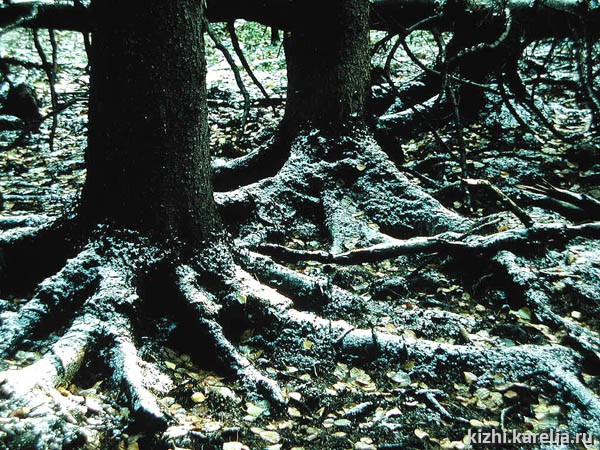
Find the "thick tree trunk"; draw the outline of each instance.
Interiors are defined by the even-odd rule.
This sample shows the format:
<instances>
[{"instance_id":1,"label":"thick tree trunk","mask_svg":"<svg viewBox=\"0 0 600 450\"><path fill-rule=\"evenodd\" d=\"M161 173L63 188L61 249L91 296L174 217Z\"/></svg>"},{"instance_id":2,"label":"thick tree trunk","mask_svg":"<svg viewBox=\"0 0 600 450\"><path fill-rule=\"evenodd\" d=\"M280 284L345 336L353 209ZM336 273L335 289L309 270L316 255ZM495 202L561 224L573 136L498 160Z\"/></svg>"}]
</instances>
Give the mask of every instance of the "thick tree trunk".
<instances>
[{"instance_id":1,"label":"thick tree trunk","mask_svg":"<svg viewBox=\"0 0 600 450\"><path fill-rule=\"evenodd\" d=\"M196 245L216 229L217 220L212 193L208 140L203 29L203 2L196 0L163 1L157 0L96 0L91 7L95 22L90 59L92 64L89 119L89 146L86 154L87 174L81 209L84 219L92 223L108 221L117 225L147 232L161 239L176 238Z\"/></svg>"},{"instance_id":2,"label":"thick tree trunk","mask_svg":"<svg viewBox=\"0 0 600 450\"><path fill-rule=\"evenodd\" d=\"M327 2L315 2L313 12L318 9L319 13L314 15L313 23L286 35L285 46L288 74L288 91L284 125L289 130L296 130L309 124L323 130L333 130L352 121L362 121L365 107L370 77L369 30L369 0L332 0Z\"/></svg>"}]
</instances>

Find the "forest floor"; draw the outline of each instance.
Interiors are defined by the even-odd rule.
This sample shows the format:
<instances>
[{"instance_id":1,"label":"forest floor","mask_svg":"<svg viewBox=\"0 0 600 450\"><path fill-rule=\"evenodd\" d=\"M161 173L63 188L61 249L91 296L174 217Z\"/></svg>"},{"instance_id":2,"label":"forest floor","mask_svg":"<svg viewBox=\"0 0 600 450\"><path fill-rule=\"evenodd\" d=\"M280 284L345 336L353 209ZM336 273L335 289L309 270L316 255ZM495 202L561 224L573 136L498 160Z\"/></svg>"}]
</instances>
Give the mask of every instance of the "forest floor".
<instances>
[{"instance_id":1,"label":"forest floor","mask_svg":"<svg viewBox=\"0 0 600 450\"><path fill-rule=\"evenodd\" d=\"M149 315L147 329L142 330L141 355L161 371L162 384L151 387L173 420L162 438L174 448L242 450L247 449L332 449L471 448L466 438L469 429L503 428L537 432L551 428L568 430L582 408L558 395L556 384L538 375L534 366L527 377L518 371L490 372L485 367L464 367L450 360L432 370L406 354L401 364L383 357L370 360L337 355L336 342L310 340L302 329L248 328L235 338L239 349L260 371L278 382L289 402L284 411L275 411L267 401L246 394L239 384L224 378L204 361L193 336L168 332L178 325ZM542 351L565 340L565 333L541 322L527 302L512 292L532 287L511 285L495 262L425 253L348 266L307 262L287 265L299 272L327 279L364 300L364 304L351 312L319 311L327 320L342 318L358 328L371 329L375 340L378 333L399 336L407 342L422 340L461 345L480 350L502 350L529 344ZM60 58L57 88L60 100L76 102L60 114L53 150L49 146L50 119L13 149L0 150L1 216L45 215L54 218L70 205L81 188L84 177L87 80L82 43L67 33L59 35ZM485 120L464 129L469 177L491 181L539 223L569 222L558 214L542 208L519 185L546 182L600 199L600 159L596 148L565 143L540 128L537 139L520 129L503 108L490 109ZM597 339L600 328L600 241L579 238L544 252L538 247L516 256L515 265L527 269L557 315L582 326ZM459 182L464 175L456 148L443 149L430 131L403 143L394 160L409 179L449 208L475 220L493 217L492 232L519 226L518 220L487 190L473 187L467 200ZM237 158L267 141L276 129L284 105L280 101L274 110L254 105L242 139L234 141L239 131L241 99L228 66L211 50L208 76L212 150L217 158ZM156 448L155 437L125 426L129 412L117 390L103 377L102 361L92 360L70 385L58 390L61 396L76 398L86 407L83 416L72 418L90 435L89 449L101 446L130 450ZM585 130L588 118L571 91L547 88L541 96L557 127L565 131ZM258 76L274 98L286 95L282 48L266 45L250 48L249 55ZM34 48L26 34L3 35L2 55L37 61ZM0 361L0 369L22 367L39 358L45 349L32 340L10 360ZM41 70L19 71L14 78L34 85L49 112L48 87ZM600 396L598 367L572 367L589 390ZM313 250L319 248L319 236L285 236L286 247ZM33 404L0 419L0 434L4 421L35 413ZM2 298L3 310L15 309L25 298ZM16 131L0 132L1 145L7 145L19 135ZM534 446L530 448L600 448L584 444L569 446ZM444 141L452 143L452 128L437 130ZM351 251L361 243L351 237L342 246ZM260 99L260 92L245 80L254 100ZM352 207L352 197L341 200ZM407 67L401 59L396 67Z\"/></svg>"}]
</instances>

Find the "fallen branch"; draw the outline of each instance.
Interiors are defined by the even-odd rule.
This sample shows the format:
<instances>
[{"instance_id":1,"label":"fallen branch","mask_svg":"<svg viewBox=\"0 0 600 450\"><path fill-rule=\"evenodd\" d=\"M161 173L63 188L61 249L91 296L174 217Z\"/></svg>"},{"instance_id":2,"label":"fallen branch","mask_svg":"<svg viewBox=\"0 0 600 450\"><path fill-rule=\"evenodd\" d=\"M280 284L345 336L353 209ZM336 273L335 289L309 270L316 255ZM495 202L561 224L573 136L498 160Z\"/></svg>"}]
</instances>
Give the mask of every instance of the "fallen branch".
<instances>
[{"instance_id":1,"label":"fallen branch","mask_svg":"<svg viewBox=\"0 0 600 450\"><path fill-rule=\"evenodd\" d=\"M600 8L594 3L571 0L550 1L546 0L532 3L515 0L504 2L485 0L453 3L449 0L371 0L371 29L398 32L426 18L443 12L440 19L427 24L428 28L434 27L442 31L454 31L457 26L466 32L467 28L492 24L505 25L506 11L510 11L514 24L519 24L525 42L548 37L573 37L581 21L580 17L584 17L593 37L597 37L600 20ZM293 2L286 0L207 0L207 17L212 22L230 22L237 19L259 22L265 25L288 31L312 23L319 10L319 3L315 1ZM0 6L0 27L6 27L20 20L19 26L60 29L79 31L91 31L93 19L88 8L61 4L52 1L32 0ZM37 13L31 14L36 7Z\"/></svg>"},{"instance_id":2,"label":"fallen branch","mask_svg":"<svg viewBox=\"0 0 600 450\"><path fill-rule=\"evenodd\" d=\"M388 259L407 254L438 252L453 255L478 255L495 253L502 250L533 244L541 245L556 241L564 241L578 236L593 238L600 238L600 221L581 225L549 224L538 224L528 228L508 230L485 236L466 236L453 232L443 233L429 237L417 237L404 240L393 239L389 242L357 250L336 254L325 251L308 251L288 248L280 245L266 244L260 245L256 250L280 260L291 262L310 260L326 263L349 264L357 264Z\"/></svg>"},{"instance_id":3,"label":"fallen branch","mask_svg":"<svg viewBox=\"0 0 600 450\"><path fill-rule=\"evenodd\" d=\"M33 38L35 47L39 57L42 62L42 67L47 77L50 89L52 112L52 122L49 140L49 146L50 152L53 152L56 132L58 124L58 98L56 90L57 55L57 44L54 30L48 30L52 51L52 62L50 63L42 46L38 34L37 29L33 29Z\"/></svg>"},{"instance_id":4,"label":"fallen branch","mask_svg":"<svg viewBox=\"0 0 600 450\"><path fill-rule=\"evenodd\" d=\"M583 217L593 220L600 219L600 201L588 195L559 188L545 181L544 183L531 186L527 185L519 185L518 187L526 191L540 196L545 203L555 207L558 212L565 209L571 209L573 213L578 213Z\"/></svg>"},{"instance_id":5,"label":"fallen branch","mask_svg":"<svg viewBox=\"0 0 600 450\"><path fill-rule=\"evenodd\" d=\"M504 203L513 214L528 228L529 228L535 225L535 221L519 206L496 186L487 180L477 179L464 179L463 182L468 185L473 186L485 186L500 200Z\"/></svg>"}]
</instances>

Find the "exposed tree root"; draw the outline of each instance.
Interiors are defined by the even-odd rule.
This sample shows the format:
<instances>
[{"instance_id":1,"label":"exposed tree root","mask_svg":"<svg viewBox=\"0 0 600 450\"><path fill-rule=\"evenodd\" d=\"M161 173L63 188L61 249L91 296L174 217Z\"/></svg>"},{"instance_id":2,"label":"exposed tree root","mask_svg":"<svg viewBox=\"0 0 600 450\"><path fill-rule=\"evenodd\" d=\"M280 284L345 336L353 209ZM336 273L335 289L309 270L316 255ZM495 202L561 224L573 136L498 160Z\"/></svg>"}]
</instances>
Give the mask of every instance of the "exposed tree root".
<instances>
[{"instance_id":1,"label":"exposed tree root","mask_svg":"<svg viewBox=\"0 0 600 450\"><path fill-rule=\"evenodd\" d=\"M193 313L193 325L210 351L214 352L224 371L240 380L247 392L260 394L281 408L287 402L277 383L260 373L230 342L219 322L224 304L197 283L206 268L196 262L186 265L153 247L147 241L129 237L97 237L55 275L42 282L35 296L18 311L3 313L1 329L3 339L0 348L4 357L17 350L20 343L41 333L44 325L70 323L67 330L37 362L20 369L13 369L0 373L0 393L3 397L0 409L9 420L0 421L0 436L14 448L78 448L88 438L77 429L86 418L87 408L60 394L56 389L68 386L85 362L89 353L102 355L111 371L114 384L127 399L134 423L148 431L166 428L170 418L159 406L152 386L170 384L154 365L140 358L136 342L136 322L141 320L136 314L144 308L144 299L137 294L142 278L166 264L180 295ZM212 273L213 278L228 278L223 273ZM43 338L39 346L45 346Z\"/></svg>"},{"instance_id":2,"label":"exposed tree root","mask_svg":"<svg viewBox=\"0 0 600 450\"><path fill-rule=\"evenodd\" d=\"M44 215L28 215L24 216L0 216L0 230L8 230L14 228L37 228L41 226L46 225L51 219Z\"/></svg>"},{"instance_id":3,"label":"exposed tree root","mask_svg":"<svg viewBox=\"0 0 600 450\"><path fill-rule=\"evenodd\" d=\"M355 305L354 310L365 310L364 302L335 285L326 277L316 279L275 263L266 254L277 260L295 263L308 260L336 264L360 264L409 254L436 253L457 257L490 259L509 250L545 246L559 246L576 237L600 238L600 223L594 222L581 225L548 224L525 220L527 227L479 236L468 230L472 223L445 209L402 176L381 150L368 139L348 140L333 146L318 134L300 137L291 148L290 157L276 176L230 192L219 194L220 203L229 208L246 209L248 222L239 229L240 244L263 253L243 252L238 260L244 270L239 271L235 289L248 300L251 321L257 326L297 330L301 337L317 343L329 343L339 357L360 364L379 359L400 364L410 358L417 361L417 373L461 373L468 370L482 374L479 382L485 385L493 373L504 373L510 380L521 381L534 376L554 395L572 407L567 413L571 430L599 433L600 401L580 380L579 366L589 373L597 360L597 337L581 326L527 301L538 320L569 333L563 345L524 345L494 348L479 346L466 337L461 340L468 345L456 345L420 340L358 328L343 320L354 316L327 312L343 310L340 305ZM315 219L324 225L319 230L321 242L307 246L293 242L280 245L278 236L296 236L300 239L317 235L312 228L302 234L303 227L315 223ZM451 414L432 396L425 399L442 419L466 423L465 419ZM519 286L524 290L531 280L526 279ZM524 297L533 297L533 291L527 290ZM427 236L406 238L417 233Z\"/></svg>"},{"instance_id":4,"label":"exposed tree root","mask_svg":"<svg viewBox=\"0 0 600 450\"><path fill-rule=\"evenodd\" d=\"M243 156L229 161L225 161L218 159L213 162L212 166L214 179L213 181L215 190L223 191L236 188L259 180L266 177L273 176L284 163L289 154L289 143L284 136L279 136L270 140L266 143L255 150Z\"/></svg>"},{"instance_id":5,"label":"exposed tree root","mask_svg":"<svg viewBox=\"0 0 600 450\"><path fill-rule=\"evenodd\" d=\"M343 252L357 244L364 245L364 243L372 245L391 241L392 239L376 230L377 227L373 224L370 225L360 218L364 215L348 197L344 198L344 192L338 188L329 188L323 192L321 197L325 218L325 223L331 239L331 252L335 254Z\"/></svg>"},{"instance_id":6,"label":"exposed tree root","mask_svg":"<svg viewBox=\"0 0 600 450\"><path fill-rule=\"evenodd\" d=\"M65 334L61 337L41 359L31 365L19 370L7 371L2 374L2 393L6 396L22 396L35 388L54 387L68 383L77 372L90 345L95 330L100 324L96 318L89 314L84 314L76 319Z\"/></svg>"},{"instance_id":7,"label":"exposed tree root","mask_svg":"<svg viewBox=\"0 0 600 450\"><path fill-rule=\"evenodd\" d=\"M458 421L467 424L471 423L466 419L461 417L456 418L451 414L440 404L435 395L443 394L443 392L438 390L422 389L416 392L416 396L423 396L430 406L440 414L440 416L447 420L454 421Z\"/></svg>"},{"instance_id":8,"label":"exposed tree root","mask_svg":"<svg viewBox=\"0 0 600 450\"><path fill-rule=\"evenodd\" d=\"M203 336L207 341L208 347L212 349L223 367L232 372L241 380L248 390L262 394L276 405L283 406L286 402L277 383L261 374L246 358L242 356L225 336L222 327L216 320L220 307L215 301L210 294L194 285L197 275L188 267L177 268L179 278L178 285L181 293L186 301L195 313L198 326Z\"/></svg>"},{"instance_id":9,"label":"exposed tree root","mask_svg":"<svg viewBox=\"0 0 600 450\"><path fill-rule=\"evenodd\" d=\"M153 429L160 429L166 426L167 420L157 403L155 396L148 390L144 381L144 375L140 367L140 360L137 349L130 331L132 327L128 318L122 315L117 319L111 321L108 332L112 340L111 356L109 362L113 372L113 379L116 385L123 389L131 405L135 420Z\"/></svg>"},{"instance_id":10,"label":"exposed tree root","mask_svg":"<svg viewBox=\"0 0 600 450\"><path fill-rule=\"evenodd\" d=\"M316 312L328 319L340 319L351 320L365 324L371 323L378 314L376 302L354 294L336 285L327 277L308 276L276 263L269 258L255 253L250 252L241 258L240 263L241 267L258 279L261 283L274 288L280 293L292 299L296 309ZM465 326L470 328L474 326L473 319L460 314L438 309L427 309L417 313L413 311L406 311L401 320L414 330L431 330L431 323L443 323L444 327L440 329L439 336L446 338L454 338L469 342L468 333L463 331ZM428 301L434 302L432 298Z\"/></svg>"},{"instance_id":11,"label":"exposed tree root","mask_svg":"<svg viewBox=\"0 0 600 450\"><path fill-rule=\"evenodd\" d=\"M557 188L549 183L546 183L533 186L519 186L523 189L531 193L535 194L534 202L539 205L556 211L568 218L574 220L595 220L600 217L600 201L585 194L582 194L564 189Z\"/></svg>"},{"instance_id":12,"label":"exposed tree root","mask_svg":"<svg viewBox=\"0 0 600 450\"><path fill-rule=\"evenodd\" d=\"M88 413L85 407L59 394L55 388L68 385L82 366L90 352L104 353L115 384L126 396L135 421L147 430L159 430L170 422L170 417L158 404L151 385L161 375L156 367L140 358L136 345L136 312L142 311L144 299L137 294L141 278L165 265L203 343L215 354L223 369L238 378L247 391L260 393L277 406L285 405L286 400L277 383L259 372L230 342L221 324L227 317L232 295L243 299L250 323L291 329L319 345L328 342L335 357L361 364L384 358L387 364L401 364L409 358L416 361L415 373L437 373L442 370L455 376L466 370L479 372L482 386L497 372L516 382L535 375L565 403L574 406L567 412L571 431L600 431L600 401L580 380L576 367L589 368L589 352L598 352L598 339L578 325L559 317L546 307L533 275L509 264L506 269L511 276L518 269L517 283L533 301L528 303L538 318L567 331L577 343L565 342L586 357L581 367L581 357L571 349L555 345L524 345L494 348L474 345L456 345L416 339L357 327L336 317L351 317L346 311L365 311L365 301L336 286L326 277L316 279L280 265L265 256L246 251L235 256L244 268L209 274L226 284L215 296L205 283L208 269L194 260L185 264L138 239L124 238L99 238L86 247L56 275L43 282L34 298L16 315L7 314L3 332L12 341L3 350L7 353L36 332L45 321L59 310L72 319L68 328L41 359L27 367L0 373L4 415L13 417L0 423L0 431L16 449L37 446L53 448L77 447L88 438L76 427ZM446 236L455 236L460 255L466 242L496 253L508 242L522 243L523 239L548 237L544 234L523 234L532 230L550 232L559 241L574 235L598 234L598 223L574 227L538 225L526 230L514 230L489 237L471 237L449 232ZM323 202L328 212L324 216L343 223L352 219L340 209L336 188L329 188ZM466 423L465 419L450 413L434 396L423 393L424 399L442 420ZM355 231L364 232L367 240L380 238L382 233L361 231L359 224ZM430 251L430 238L416 238L424 250ZM332 241L345 242L345 235L336 236L331 230ZM298 308L324 311L323 316ZM510 261L509 252L500 252L496 259L506 256ZM398 244L397 240L389 240L384 245ZM262 282L278 287L279 293ZM443 244L454 251L454 245Z\"/></svg>"},{"instance_id":13,"label":"exposed tree root","mask_svg":"<svg viewBox=\"0 0 600 450\"><path fill-rule=\"evenodd\" d=\"M18 370L10 370L0 374L5 400L2 407L9 410L35 407L36 413L31 421L26 414L22 421L18 415L15 421L3 424L3 431L13 442L14 448L76 448L86 442L86 436L81 433L76 425L85 419L86 408L57 392L55 388L67 386L78 372L92 346L97 351L100 342L110 342L110 338L114 338L114 352L111 361L117 379L122 382L129 396L133 412L148 411L159 414L159 409L153 410L147 405L150 401L140 384L140 378L131 355L133 345L127 338L127 324L117 311L132 306L137 298L132 287L132 270L128 271L120 267L118 252L124 249L117 246L117 255L104 259L103 264L98 270L99 283L94 293L86 299L67 330L41 359L29 366ZM71 266L89 259L88 251L84 251L80 256L69 262ZM46 291L53 287L60 289L65 280L60 280L55 283L47 282ZM26 429L27 433L20 433L21 429ZM19 336L24 337L26 329Z\"/></svg>"},{"instance_id":14,"label":"exposed tree root","mask_svg":"<svg viewBox=\"0 0 600 450\"><path fill-rule=\"evenodd\" d=\"M96 280L97 274L96 270L97 256L93 248L87 248L74 258L68 261L62 269L56 274L43 281L39 286L35 296L16 312L4 311L0 317L0 333L2 337L0 344L0 358L5 357L19 345L23 339L29 336L51 318L55 318L58 313L72 312L82 305L85 297L92 288Z\"/></svg>"},{"instance_id":15,"label":"exposed tree root","mask_svg":"<svg viewBox=\"0 0 600 450\"><path fill-rule=\"evenodd\" d=\"M540 377L556 390L558 397L573 406L568 412L570 429L575 432L583 430L597 434L600 430L600 401L579 379L579 373L574 373L572 369L579 366L579 356L568 348L555 345L536 346L528 345L495 348L470 345L457 345L435 342L357 328L342 320L328 320L308 312L294 310L292 301L266 286L251 282L249 275L240 270L238 281L255 313L255 319L259 324L298 330L302 336L315 342L337 342L340 357L361 364L377 358L385 358L387 363L401 364L409 358L415 361L420 371L434 373L442 369L447 374L468 370L481 373L480 382L496 373L503 373L513 380L525 380L534 375Z\"/></svg>"},{"instance_id":16,"label":"exposed tree root","mask_svg":"<svg viewBox=\"0 0 600 450\"><path fill-rule=\"evenodd\" d=\"M540 323L547 325L556 330L564 330L567 334L567 338L563 340L564 344L571 346L585 357L585 370L591 373L600 374L600 337L596 334L572 320L556 314L551 307L551 300L540 282L539 278L527 267L519 263L515 254L507 251L503 251L494 257L494 261L504 269L510 280L520 292L524 302L530 309Z\"/></svg>"},{"instance_id":17,"label":"exposed tree root","mask_svg":"<svg viewBox=\"0 0 600 450\"><path fill-rule=\"evenodd\" d=\"M327 277L318 277L305 275L276 263L269 258L256 253L249 252L240 256L240 262L243 268L254 275L262 282L277 289L284 294L293 298L297 308L322 312L328 317L339 318L343 317L347 318L352 316L368 314L370 304L359 297L337 286Z\"/></svg>"},{"instance_id":18,"label":"exposed tree root","mask_svg":"<svg viewBox=\"0 0 600 450\"><path fill-rule=\"evenodd\" d=\"M424 132L432 131L437 141L444 149L447 145L439 136L436 130L445 124L451 115L451 111L444 95L434 94L418 104L406 106L398 102L394 104L384 113L377 118L376 125L376 138L386 152L391 155L397 155L399 151L402 140L415 137Z\"/></svg>"},{"instance_id":19,"label":"exposed tree root","mask_svg":"<svg viewBox=\"0 0 600 450\"><path fill-rule=\"evenodd\" d=\"M1 405L2 415L10 419L0 424L0 430L10 448L44 448L53 449L74 448L85 441L85 436L81 434L75 415L84 415L85 408L58 393L54 388L67 385L78 371L82 364L85 356L94 339L94 335L100 324L95 316L88 314L83 314L76 319L68 330L50 349L41 359L31 365L19 370L10 370L0 374L0 393L4 399Z\"/></svg>"},{"instance_id":20,"label":"exposed tree root","mask_svg":"<svg viewBox=\"0 0 600 450\"><path fill-rule=\"evenodd\" d=\"M386 240L385 236L375 233L378 228L384 233L396 237L404 237L419 232L428 234L445 231L461 231L468 227L469 221L448 210L405 177L394 165L370 136L355 133L355 137L333 142L317 132L297 138L292 144L289 158L276 175L233 191L216 195L217 201L225 211L245 211L250 218L242 227L241 240L253 245L262 243L277 235L296 236L301 239L312 239L319 234L335 248L352 248L359 244L366 245ZM349 243L348 239L356 231L360 234ZM320 222L321 226L315 231L315 222Z\"/></svg>"},{"instance_id":21,"label":"exposed tree root","mask_svg":"<svg viewBox=\"0 0 600 450\"><path fill-rule=\"evenodd\" d=\"M574 405L567 413L572 431L600 431L600 400L579 380L578 366L588 370L597 360L600 347L598 337L577 323L554 314L535 274L524 270L507 250L543 243L563 243L574 237L600 237L600 222L578 225L538 224L485 236L472 234L470 221L447 209L401 174L370 136L357 136L333 142L317 132L295 139L288 158L276 175L217 196L222 208L239 213L238 243L246 248L232 255L239 268L210 251L190 259L187 252L155 247L135 235L105 236L102 231L57 273L41 283L34 297L17 311L2 314L0 356L6 356L33 337L44 339L49 324L67 328L41 359L30 366L0 374L5 417L20 408L35 406L33 414L0 422L0 432L12 437L15 448L76 446L86 438L76 428L86 414L85 408L57 394L55 387L69 385L90 353L104 356L118 390L124 394L135 421L149 431L163 428L173 420L157 401L153 381L163 377L158 366L141 358L137 346L140 312L145 309L144 280L161 275L183 305L181 322L190 323L203 347L215 355L222 371L237 378L248 393L259 393L277 406L286 405L286 399L276 382L263 374L229 341L230 326L243 303L248 322L274 329L286 328L320 346L329 343L328 355L362 364L381 359L398 366L409 358L416 360L415 374L446 373L454 377L466 370L477 372L483 387L498 372L517 382L535 375L566 404ZM415 339L354 326L350 320L368 328L369 317L360 321L359 313L371 317L370 302L335 285L325 269L322 276L314 277L292 270L248 249L254 247L278 260L296 262L308 259L331 264L353 264L418 253L440 253L459 257L496 259L519 289L538 320L569 334L563 345L520 345L512 347L477 346L466 331L461 332L465 346ZM15 255L12 247L28 241L30 258L43 231L29 230L25 234L10 230L1 235L2 255ZM448 411L431 391L419 394L440 419L465 424L465 419ZM463 324L459 313L427 309L427 317L451 322L458 331ZM250 158L230 164L227 170L251 173L261 160ZM30 441L19 441L19 430L27 428ZM59 248L57 236L50 241ZM14 260L6 258L6 268Z\"/></svg>"},{"instance_id":22,"label":"exposed tree root","mask_svg":"<svg viewBox=\"0 0 600 450\"><path fill-rule=\"evenodd\" d=\"M506 206L506 208L516 216L525 227L531 227L535 225L535 221L531 217L531 216L518 205L509 197L505 194L495 185L487 180L475 179L464 179L462 182L469 186L481 186L485 187Z\"/></svg>"}]
</instances>

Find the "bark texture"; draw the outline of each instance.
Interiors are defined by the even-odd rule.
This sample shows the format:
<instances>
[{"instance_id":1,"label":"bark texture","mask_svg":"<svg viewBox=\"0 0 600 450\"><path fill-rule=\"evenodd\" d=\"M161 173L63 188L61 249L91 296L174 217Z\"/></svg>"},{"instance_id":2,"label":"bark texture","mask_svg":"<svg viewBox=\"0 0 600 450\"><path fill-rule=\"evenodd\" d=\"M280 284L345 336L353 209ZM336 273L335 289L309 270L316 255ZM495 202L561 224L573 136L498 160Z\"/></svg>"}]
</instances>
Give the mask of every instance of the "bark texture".
<instances>
[{"instance_id":1,"label":"bark texture","mask_svg":"<svg viewBox=\"0 0 600 450\"><path fill-rule=\"evenodd\" d=\"M370 73L369 34L369 4L367 0L336 0L318 5L314 1L314 12L319 5L320 13L313 16L313 25L289 33L285 38L285 47L288 72L288 91L284 126L293 129L298 129L309 123L323 130L336 129L351 121L361 120L364 112Z\"/></svg>"},{"instance_id":2,"label":"bark texture","mask_svg":"<svg viewBox=\"0 0 600 450\"><path fill-rule=\"evenodd\" d=\"M205 71L202 11L202 2L187 0L175 2L135 0L124 3L113 0L95 1L91 7L96 22L90 58L92 62L89 121L89 147L86 154L87 178L83 194L82 214L90 223L109 222L150 233L161 238L176 238L192 243L198 243L214 230L217 222L212 196L206 113Z\"/></svg>"}]
</instances>

